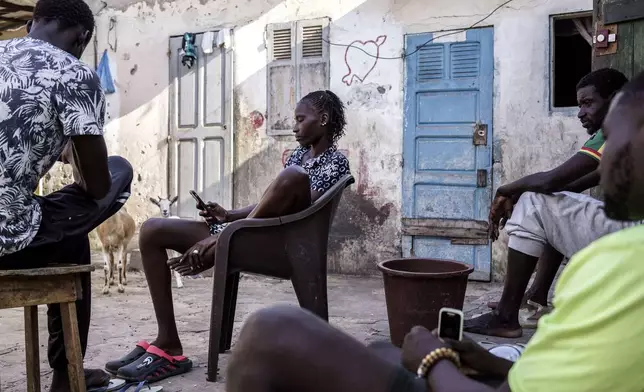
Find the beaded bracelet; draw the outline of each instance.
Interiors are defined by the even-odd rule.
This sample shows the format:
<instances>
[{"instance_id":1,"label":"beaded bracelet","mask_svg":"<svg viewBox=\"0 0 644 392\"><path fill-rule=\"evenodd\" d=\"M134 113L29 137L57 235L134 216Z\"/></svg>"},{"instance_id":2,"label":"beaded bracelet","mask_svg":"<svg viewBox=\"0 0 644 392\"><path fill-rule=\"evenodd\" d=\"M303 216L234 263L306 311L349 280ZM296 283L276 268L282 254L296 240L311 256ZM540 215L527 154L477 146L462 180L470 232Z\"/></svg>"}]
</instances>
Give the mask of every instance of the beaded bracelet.
<instances>
[{"instance_id":1,"label":"beaded bracelet","mask_svg":"<svg viewBox=\"0 0 644 392\"><path fill-rule=\"evenodd\" d=\"M419 366L417 372L417 378L426 378L429 371L436 363L443 359L447 359L454 363L458 367L460 367L460 359L458 353L452 349L443 347L434 350L424 357Z\"/></svg>"}]
</instances>

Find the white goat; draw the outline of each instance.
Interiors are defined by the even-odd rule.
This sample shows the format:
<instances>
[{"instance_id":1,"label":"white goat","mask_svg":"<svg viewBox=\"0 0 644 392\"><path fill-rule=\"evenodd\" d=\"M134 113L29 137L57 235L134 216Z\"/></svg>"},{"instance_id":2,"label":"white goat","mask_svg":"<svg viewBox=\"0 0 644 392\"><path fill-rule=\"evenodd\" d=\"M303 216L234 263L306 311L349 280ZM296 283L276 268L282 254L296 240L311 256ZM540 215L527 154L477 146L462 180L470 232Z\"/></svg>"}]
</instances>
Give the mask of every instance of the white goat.
<instances>
[{"instance_id":1,"label":"white goat","mask_svg":"<svg viewBox=\"0 0 644 392\"><path fill-rule=\"evenodd\" d=\"M161 212L161 216L164 218L175 219L179 219L181 218L175 215L171 215L171 207L178 201L178 196L170 199L163 199L159 196L157 200L150 197L149 200L159 208ZM175 280L178 288L184 287L182 276L178 272L174 271ZM174 250L168 249L169 257L172 258L181 256L182 255Z\"/></svg>"},{"instance_id":2,"label":"white goat","mask_svg":"<svg viewBox=\"0 0 644 392\"><path fill-rule=\"evenodd\" d=\"M97 233L101 243L105 264L104 268L105 278L105 282L103 290L103 294L108 294L110 286L114 284L114 280L115 262L114 257L116 252L118 259L117 267L118 269L118 293L124 293L124 287L127 283L127 247L135 233L136 228L134 219L128 213L123 206L119 211L97 227Z\"/></svg>"}]
</instances>

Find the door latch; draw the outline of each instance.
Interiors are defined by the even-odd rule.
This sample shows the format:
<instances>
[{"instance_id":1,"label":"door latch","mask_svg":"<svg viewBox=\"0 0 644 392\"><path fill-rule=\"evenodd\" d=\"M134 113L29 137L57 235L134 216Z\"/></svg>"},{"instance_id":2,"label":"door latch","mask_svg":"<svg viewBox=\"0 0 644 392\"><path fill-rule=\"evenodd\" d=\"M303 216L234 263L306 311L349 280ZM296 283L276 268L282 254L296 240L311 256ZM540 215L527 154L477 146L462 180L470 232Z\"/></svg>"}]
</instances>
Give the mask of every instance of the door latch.
<instances>
[{"instance_id":1,"label":"door latch","mask_svg":"<svg viewBox=\"0 0 644 392\"><path fill-rule=\"evenodd\" d=\"M483 169L478 169L477 172L477 187L479 188L483 188L487 187L487 170Z\"/></svg>"},{"instance_id":2,"label":"door latch","mask_svg":"<svg viewBox=\"0 0 644 392\"><path fill-rule=\"evenodd\" d=\"M488 128L487 124L476 123L474 127L473 138L473 142L474 146L487 145L487 140Z\"/></svg>"}]
</instances>

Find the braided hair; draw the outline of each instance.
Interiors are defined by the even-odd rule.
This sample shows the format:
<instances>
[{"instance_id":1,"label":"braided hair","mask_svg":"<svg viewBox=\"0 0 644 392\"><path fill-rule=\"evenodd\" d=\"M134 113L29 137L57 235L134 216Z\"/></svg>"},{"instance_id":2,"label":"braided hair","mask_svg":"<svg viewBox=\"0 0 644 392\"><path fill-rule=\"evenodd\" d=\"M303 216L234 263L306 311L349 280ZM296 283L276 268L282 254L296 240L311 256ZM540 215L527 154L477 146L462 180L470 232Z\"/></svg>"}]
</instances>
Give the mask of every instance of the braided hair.
<instances>
[{"instance_id":1,"label":"braided hair","mask_svg":"<svg viewBox=\"0 0 644 392\"><path fill-rule=\"evenodd\" d=\"M306 101L316 110L318 114L325 113L329 116L328 124L331 141L335 144L345 133L346 122L345 113L345 106L338 96L330 90L318 90L320 91L311 92L301 99L302 102Z\"/></svg>"},{"instance_id":2,"label":"braided hair","mask_svg":"<svg viewBox=\"0 0 644 392\"><path fill-rule=\"evenodd\" d=\"M95 25L94 15L86 2L82 0L39 0L36 4L33 15L33 20L57 21L62 29L65 29L80 25L90 33L89 39L94 31Z\"/></svg>"}]
</instances>

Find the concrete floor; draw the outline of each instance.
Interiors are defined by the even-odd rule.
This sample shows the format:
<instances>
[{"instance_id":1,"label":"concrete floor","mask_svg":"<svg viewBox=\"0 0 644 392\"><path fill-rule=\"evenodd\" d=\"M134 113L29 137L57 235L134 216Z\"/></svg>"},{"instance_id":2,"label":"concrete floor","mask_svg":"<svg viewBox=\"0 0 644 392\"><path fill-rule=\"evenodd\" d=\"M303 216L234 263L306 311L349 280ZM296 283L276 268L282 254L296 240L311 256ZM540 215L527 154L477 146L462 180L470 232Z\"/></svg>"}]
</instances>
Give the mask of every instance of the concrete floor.
<instances>
[{"instance_id":1,"label":"concrete floor","mask_svg":"<svg viewBox=\"0 0 644 392\"><path fill-rule=\"evenodd\" d=\"M86 363L89 367L102 368L107 361L117 358L129 351L134 343L141 339L153 339L156 333L155 319L144 276L140 273L130 273L128 285L124 294L119 294L114 286L108 295L101 295L103 275L102 268L93 273L93 315ZM185 288L175 290L175 308L185 354L194 361L193 372L160 383L166 392L193 391L225 391L224 380L214 383L205 382L211 291L211 278L185 279ZM379 277L330 276L328 281L330 322L357 339L366 343L376 340L389 340L389 335L383 285ZM0 390L7 392L25 392L24 339L23 314L22 309L0 310ZM297 304L290 282L249 275L241 279L235 327L235 339L243 323L250 313L265 306L278 303ZM500 296L501 286L497 284L470 283L467 292L465 310L468 316L487 312L486 303ZM41 370L43 377L43 391L48 386L50 373L46 360L46 344L47 340L45 307L40 308ZM229 354L222 354L220 358L220 374L224 374ZM520 341L525 343L532 332L528 332ZM475 337L480 341L488 339L484 337Z\"/></svg>"}]
</instances>

